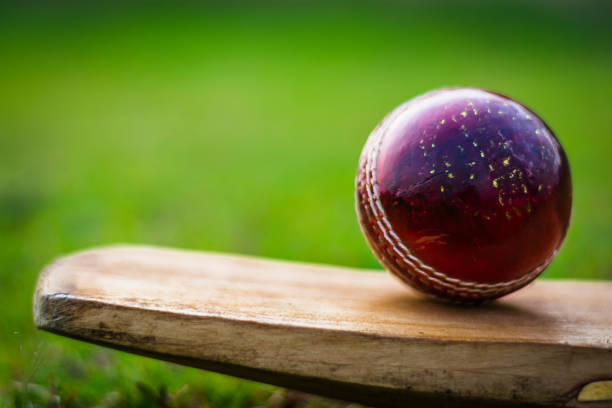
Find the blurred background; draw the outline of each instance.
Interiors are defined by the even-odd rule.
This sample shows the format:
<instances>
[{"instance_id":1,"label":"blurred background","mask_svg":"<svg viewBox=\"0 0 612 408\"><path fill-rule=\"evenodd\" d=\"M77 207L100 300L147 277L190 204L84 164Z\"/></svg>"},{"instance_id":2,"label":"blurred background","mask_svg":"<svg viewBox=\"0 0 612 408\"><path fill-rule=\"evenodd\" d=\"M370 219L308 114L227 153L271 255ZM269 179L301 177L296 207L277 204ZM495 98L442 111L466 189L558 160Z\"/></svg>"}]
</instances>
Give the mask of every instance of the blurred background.
<instances>
[{"instance_id":1,"label":"blurred background","mask_svg":"<svg viewBox=\"0 0 612 408\"><path fill-rule=\"evenodd\" d=\"M331 401L292 394L277 388L120 353L39 332L33 328L31 304L38 271L57 256L91 246L115 243L140 243L379 269L359 230L353 204L354 177L361 148L372 128L396 105L428 90L448 86L475 86L507 94L538 112L556 132L569 155L574 181L574 214L569 236L560 254L543 276L547 278L612 279L612 137L612 6L604 1L510 1L320 2L141 3L24 2L0 4L0 407L25 406L202 406L206 407L285 406L332 406Z\"/></svg>"}]
</instances>

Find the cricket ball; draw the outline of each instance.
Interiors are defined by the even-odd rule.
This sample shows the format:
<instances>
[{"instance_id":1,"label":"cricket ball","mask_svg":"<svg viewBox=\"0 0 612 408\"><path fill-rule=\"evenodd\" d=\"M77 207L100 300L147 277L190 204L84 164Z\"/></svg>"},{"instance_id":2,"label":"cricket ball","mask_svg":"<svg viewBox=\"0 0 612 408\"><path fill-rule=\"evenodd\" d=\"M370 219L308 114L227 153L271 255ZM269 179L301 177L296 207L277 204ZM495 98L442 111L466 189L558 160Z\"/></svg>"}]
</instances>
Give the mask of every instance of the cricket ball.
<instances>
[{"instance_id":1,"label":"cricket ball","mask_svg":"<svg viewBox=\"0 0 612 408\"><path fill-rule=\"evenodd\" d=\"M508 97L478 89L438 89L408 101L391 112L369 136L361 155L356 182L356 207L362 231L377 258L391 272L413 288L436 297L461 303L476 303L503 296L530 283L548 266L558 251L567 233L572 208L572 185L568 160L562 146L549 127L532 111Z\"/></svg>"}]
</instances>

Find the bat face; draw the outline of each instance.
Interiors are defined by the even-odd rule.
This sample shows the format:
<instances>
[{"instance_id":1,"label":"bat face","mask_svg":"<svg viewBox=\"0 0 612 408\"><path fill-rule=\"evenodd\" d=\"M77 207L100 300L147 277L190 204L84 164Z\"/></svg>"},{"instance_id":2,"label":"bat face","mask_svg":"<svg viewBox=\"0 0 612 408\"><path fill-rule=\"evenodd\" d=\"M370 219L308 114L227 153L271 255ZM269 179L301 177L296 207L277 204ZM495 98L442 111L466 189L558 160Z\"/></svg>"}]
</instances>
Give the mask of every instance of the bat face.
<instances>
[{"instance_id":1,"label":"bat face","mask_svg":"<svg viewBox=\"0 0 612 408\"><path fill-rule=\"evenodd\" d=\"M357 181L357 209L362 228L375 254L385 266L407 283L422 291L452 300L473 302L498 297L522 287L538 276L552 260L564 239L569 225L572 199L571 179L568 161L562 147L548 126L535 114L515 101L499 95L475 89L452 89L431 92L406 103L389 115L371 135L363 151Z\"/></svg>"},{"instance_id":2,"label":"bat face","mask_svg":"<svg viewBox=\"0 0 612 408\"><path fill-rule=\"evenodd\" d=\"M276 261L242 256L135 246L121 246L87 250L57 260L40 275L34 299L35 324L41 329L114 348L161 359L379 407L431 406L451 408L480 407L578 407L611 406L606 400L599 405L580 401L598 401L612 398L609 385L612 362L611 282L538 281L530 288L500 301L477 308L455 307L415 295L393 281L389 274L347 268Z\"/></svg>"}]
</instances>

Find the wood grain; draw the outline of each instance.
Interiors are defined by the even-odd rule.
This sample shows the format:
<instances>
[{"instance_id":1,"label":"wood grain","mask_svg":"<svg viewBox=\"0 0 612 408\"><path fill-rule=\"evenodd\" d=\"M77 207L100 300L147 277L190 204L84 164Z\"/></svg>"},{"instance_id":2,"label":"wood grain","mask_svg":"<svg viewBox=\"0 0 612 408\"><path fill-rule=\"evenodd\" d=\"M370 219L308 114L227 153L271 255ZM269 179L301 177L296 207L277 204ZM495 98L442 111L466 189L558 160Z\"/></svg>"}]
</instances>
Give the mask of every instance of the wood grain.
<instances>
[{"instance_id":1,"label":"wood grain","mask_svg":"<svg viewBox=\"0 0 612 408\"><path fill-rule=\"evenodd\" d=\"M34 301L35 323L41 329L130 352L261 381L378 406L405 406L410 403L452 407L469 406L556 406L595 407L611 406L608 402L582 403L576 397L582 386L593 381L612 380L612 282L539 281L525 289L493 303L474 307L459 307L422 297L393 279L389 274L354 269L148 247L122 246L89 250L57 260L41 273Z\"/></svg>"}]
</instances>

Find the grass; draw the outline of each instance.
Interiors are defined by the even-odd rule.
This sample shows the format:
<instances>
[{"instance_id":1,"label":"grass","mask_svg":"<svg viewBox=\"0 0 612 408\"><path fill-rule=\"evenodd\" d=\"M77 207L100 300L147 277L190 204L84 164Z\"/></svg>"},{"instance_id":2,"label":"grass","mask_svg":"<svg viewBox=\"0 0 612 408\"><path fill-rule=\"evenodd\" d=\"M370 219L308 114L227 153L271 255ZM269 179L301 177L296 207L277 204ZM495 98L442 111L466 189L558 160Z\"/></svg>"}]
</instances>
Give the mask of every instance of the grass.
<instances>
[{"instance_id":1,"label":"grass","mask_svg":"<svg viewBox=\"0 0 612 408\"><path fill-rule=\"evenodd\" d=\"M555 4L520 1L508 3L367 3L234 5L159 5L79 4L3 6L0 15L0 292L0 406L200 406L223 407L266 406L329 406L332 401L300 398L268 386L136 357L34 331L31 315L31 300L37 274L54 257L90 246L119 242L142 243L362 267L379 268L361 236L353 211L353 182L358 156L368 134L386 113L404 100L431 89L453 85L475 86L503 92L522 101L542 115L558 135L568 153L572 167L575 194L573 223L564 248L545 274L545 278L612 279L612 216L608 208L612 198L612 121L610 113L612 58L610 8L597 2Z\"/></svg>"}]
</instances>

